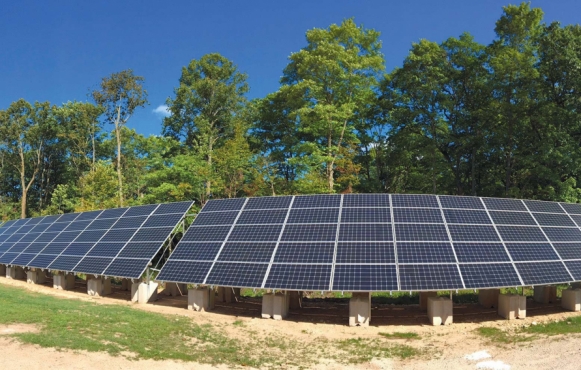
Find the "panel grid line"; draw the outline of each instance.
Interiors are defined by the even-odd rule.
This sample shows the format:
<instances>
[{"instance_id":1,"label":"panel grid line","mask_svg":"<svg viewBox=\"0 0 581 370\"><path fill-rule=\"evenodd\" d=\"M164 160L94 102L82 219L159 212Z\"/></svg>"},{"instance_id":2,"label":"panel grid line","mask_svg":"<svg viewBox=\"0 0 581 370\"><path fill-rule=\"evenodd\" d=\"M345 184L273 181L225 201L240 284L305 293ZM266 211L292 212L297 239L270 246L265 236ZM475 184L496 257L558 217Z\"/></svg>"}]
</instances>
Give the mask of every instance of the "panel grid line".
<instances>
[{"instance_id":1,"label":"panel grid line","mask_svg":"<svg viewBox=\"0 0 581 370\"><path fill-rule=\"evenodd\" d=\"M99 243L106 235L110 230L112 230L114 225L132 208L128 207L123 213L123 214L118 217L116 222L115 222L107 229L99 239L98 241L93 244L93 245L85 254L73 268L72 271L74 271L77 266L82 262L84 258L88 256L89 254ZM98 217L94 218L97 219L97 218ZM104 271L107 269L103 270Z\"/></svg>"},{"instance_id":2,"label":"panel grid line","mask_svg":"<svg viewBox=\"0 0 581 370\"><path fill-rule=\"evenodd\" d=\"M237 223L237 221L241 215L245 207L248 202L249 198L246 198L230 228L215 257L210 268L207 273L202 283L203 284L205 284L217 261L228 239L235 227Z\"/></svg>"},{"instance_id":3,"label":"panel grid line","mask_svg":"<svg viewBox=\"0 0 581 370\"><path fill-rule=\"evenodd\" d=\"M534 216L527 205L524 201L525 200L521 200L522 203L527 210L528 211L540 230L553 250L559 258L559 260L564 267L571 278L571 281L575 281L575 279L567 266L563 261L560 255L556 249L555 248L552 242L543 229L536 218Z\"/></svg>"},{"instance_id":4,"label":"panel grid line","mask_svg":"<svg viewBox=\"0 0 581 370\"><path fill-rule=\"evenodd\" d=\"M460 269L459 262L454 246L454 243L451 235L443 209L440 200L439 196L436 195L436 199L439 206L440 212L449 240L456 263L456 267L458 271L462 284L463 288L466 289L466 288L463 276Z\"/></svg>"},{"instance_id":5,"label":"panel grid line","mask_svg":"<svg viewBox=\"0 0 581 370\"><path fill-rule=\"evenodd\" d=\"M46 266L48 267L46 268L50 270L50 266L61 256L62 256L64 252L71 244L75 242L82 233L89 228L89 226L106 210L101 210L98 215L94 217L92 221L87 224L83 230L78 231L78 233L76 237L70 242L67 245L59 254L59 255L54 258L50 265ZM84 212L78 215L75 219L81 216ZM67 270L67 272L69 271L73 271L71 270Z\"/></svg>"},{"instance_id":6,"label":"panel grid line","mask_svg":"<svg viewBox=\"0 0 581 370\"><path fill-rule=\"evenodd\" d=\"M0 257L3 257L6 253L10 253L10 249L12 249L16 243L19 243L27 234L28 236L28 232L23 234L22 233L22 237L16 241L12 242L12 246L5 252L0 255ZM28 219L25 223L18 228L19 229L10 235L14 235L17 234L20 229L28 224L32 219ZM4 242L0 244L0 246L2 246L7 243L5 242ZM40 223L46 216L45 216L38 222ZM36 240L38 238L37 236Z\"/></svg>"},{"instance_id":7,"label":"panel grid line","mask_svg":"<svg viewBox=\"0 0 581 370\"><path fill-rule=\"evenodd\" d=\"M502 236L498 230L496 225L494 221L490 215L490 213L486 204L483 199L484 198L479 198L490 220L495 231L501 242L504 247L505 251L507 254L514 269L515 270L521 284L521 287L525 285L521 276L520 273L516 267L514 263L514 261L506 245Z\"/></svg>"},{"instance_id":8,"label":"panel grid line","mask_svg":"<svg viewBox=\"0 0 581 370\"><path fill-rule=\"evenodd\" d=\"M12 259L10 263L6 263L9 264L11 264L13 262L30 246L44 233L46 229L39 233L38 234L38 235L35 239L28 243L28 245L24 248L16 255L14 259ZM47 226L47 229L51 226L59 219L63 216L62 215L58 215L60 216L54 221ZM39 224L48 216L46 216L41 219L38 224ZM9 250L8 249L6 253L8 253L11 251ZM22 265L18 265L16 266L20 266ZM27 235L29 234L24 234Z\"/></svg>"},{"instance_id":9,"label":"panel grid line","mask_svg":"<svg viewBox=\"0 0 581 370\"><path fill-rule=\"evenodd\" d=\"M290 215L295 198L295 196L293 196L288 206L284 221L280 232L274 249L272 254L266 271L263 280L261 284L261 288L264 288L270 273L271 268L274 263L275 256L281 241L284 232L286 227L286 224Z\"/></svg>"},{"instance_id":10,"label":"panel grid line","mask_svg":"<svg viewBox=\"0 0 581 370\"><path fill-rule=\"evenodd\" d=\"M400 281L399 266L397 248L397 241L395 223L393 207L392 195L390 194L389 193L390 212L392 231L392 239L394 246L394 259L396 271L397 287L399 292L401 289Z\"/></svg>"},{"instance_id":11,"label":"panel grid line","mask_svg":"<svg viewBox=\"0 0 581 370\"><path fill-rule=\"evenodd\" d=\"M335 239L333 256L332 263L330 278L329 286L329 290L333 289L334 276L336 263L337 252L340 233L341 221L342 214L343 208L344 195L342 193L341 195L337 223L336 234Z\"/></svg>"}]
</instances>

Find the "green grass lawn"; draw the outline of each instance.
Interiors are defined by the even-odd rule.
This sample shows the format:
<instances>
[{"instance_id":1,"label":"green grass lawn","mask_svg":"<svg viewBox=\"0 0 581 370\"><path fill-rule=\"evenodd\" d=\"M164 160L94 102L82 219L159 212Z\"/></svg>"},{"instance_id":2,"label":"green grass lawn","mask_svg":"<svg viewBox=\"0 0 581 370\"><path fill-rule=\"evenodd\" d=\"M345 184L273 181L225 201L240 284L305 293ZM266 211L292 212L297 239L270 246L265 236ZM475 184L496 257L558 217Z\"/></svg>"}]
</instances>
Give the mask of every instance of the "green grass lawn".
<instances>
[{"instance_id":1,"label":"green grass lawn","mask_svg":"<svg viewBox=\"0 0 581 370\"><path fill-rule=\"evenodd\" d=\"M402 343L400 339L414 339L409 333L375 338L362 338L329 341L324 338L310 338L304 341L290 338L283 334L272 334L266 337L258 335L238 319L231 324L243 333L245 340L229 337L222 326L195 324L191 318L179 315L165 315L147 312L127 306L100 304L50 296L0 284L0 324L35 324L39 332L18 333L9 335L25 343L62 349L98 351L135 358L162 360L168 359L234 366L273 366L294 365L300 367L309 367L324 357L343 363L357 363L367 361L375 357L387 357L408 358L419 355L421 351Z\"/></svg>"}]
</instances>

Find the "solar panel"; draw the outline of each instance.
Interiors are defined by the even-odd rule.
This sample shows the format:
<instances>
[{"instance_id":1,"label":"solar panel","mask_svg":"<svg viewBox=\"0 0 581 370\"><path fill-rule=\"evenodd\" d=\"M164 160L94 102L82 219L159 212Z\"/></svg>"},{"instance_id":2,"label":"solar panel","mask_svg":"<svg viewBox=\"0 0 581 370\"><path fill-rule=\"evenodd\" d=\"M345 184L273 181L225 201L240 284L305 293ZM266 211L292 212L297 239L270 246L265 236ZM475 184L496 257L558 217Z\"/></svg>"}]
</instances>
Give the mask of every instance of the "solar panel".
<instances>
[{"instance_id":1,"label":"solar panel","mask_svg":"<svg viewBox=\"0 0 581 370\"><path fill-rule=\"evenodd\" d=\"M140 277L186 212L191 208L192 202L179 202L175 203L149 205L34 218L9 222L0 229L0 263L21 266L92 274L136 278Z\"/></svg>"},{"instance_id":2,"label":"solar panel","mask_svg":"<svg viewBox=\"0 0 581 370\"><path fill-rule=\"evenodd\" d=\"M209 200L187 231L158 276L158 280L207 285L292 290L314 290L357 291L474 289L567 282L581 279L581 205L512 199L404 194L347 194L343 195L319 195ZM106 248L96 250L90 257L108 257Z\"/></svg>"}]
</instances>

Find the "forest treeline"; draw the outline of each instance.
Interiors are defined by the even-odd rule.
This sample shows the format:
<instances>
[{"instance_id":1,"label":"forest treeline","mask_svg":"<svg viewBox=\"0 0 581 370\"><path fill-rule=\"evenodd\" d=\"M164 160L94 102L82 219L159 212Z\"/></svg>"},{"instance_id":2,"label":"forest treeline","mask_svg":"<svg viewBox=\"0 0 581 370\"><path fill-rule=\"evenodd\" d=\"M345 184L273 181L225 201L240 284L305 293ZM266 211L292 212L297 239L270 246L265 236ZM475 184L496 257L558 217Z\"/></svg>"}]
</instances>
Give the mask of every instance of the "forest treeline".
<instances>
[{"instance_id":1,"label":"forest treeline","mask_svg":"<svg viewBox=\"0 0 581 370\"><path fill-rule=\"evenodd\" d=\"M247 100L247 77L233 62L218 54L208 54L186 65L167 104L170 115L164 119L159 136L146 137L126 127L134 112L147 104L146 80L129 69L104 77L86 102L73 101L58 106L47 102L16 101L0 113L0 209L2 219L190 199L202 204L212 198L292 194L358 192L424 193L510 197L577 202L581 200L581 26L544 23L542 10L525 4L506 6L495 26L496 38L488 45L481 45L468 32L440 43L424 40L414 43L402 66L387 72L379 33L347 19L338 25L306 31L306 46L290 55L278 90L261 99Z\"/></svg>"}]
</instances>

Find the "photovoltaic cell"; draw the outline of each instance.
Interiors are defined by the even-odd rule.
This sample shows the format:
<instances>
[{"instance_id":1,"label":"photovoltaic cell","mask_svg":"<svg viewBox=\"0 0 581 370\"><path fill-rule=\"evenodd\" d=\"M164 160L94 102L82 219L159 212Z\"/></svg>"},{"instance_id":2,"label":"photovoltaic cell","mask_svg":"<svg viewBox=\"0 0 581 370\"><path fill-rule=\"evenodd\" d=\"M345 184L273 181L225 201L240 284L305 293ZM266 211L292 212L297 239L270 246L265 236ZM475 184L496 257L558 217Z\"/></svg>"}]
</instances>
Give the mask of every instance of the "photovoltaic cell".
<instances>
[{"instance_id":1,"label":"photovoltaic cell","mask_svg":"<svg viewBox=\"0 0 581 370\"><path fill-rule=\"evenodd\" d=\"M333 290L356 291L391 291L398 290L397 281L396 269L395 265L336 265L335 268L333 282Z\"/></svg>"},{"instance_id":2,"label":"photovoltaic cell","mask_svg":"<svg viewBox=\"0 0 581 370\"><path fill-rule=\"evenodd\" d=\"M396 241L449 241L449 239L445 225L429 224L395 224L396 236Z\"/></svg>"},{"instance_id":3,"label":"photovoltaic cell","mask_svg":"<svg viewBox=\"0 0 581 370\"><path fill-rule=\"evenodd\" d=\"M498 226L497 229L505 242L515 241L513 242L535 241L539 241L543 242L547 240L541 230L537 227L503 226Z\"/></svg>"},{"instance_id":4,"label":"photovoltaic cell","mask_svg":"<svg viewBox=\"0 0 581 370\"><path fill-rule=\"evenodd\" d=\"M237 222L238 225L249 224L283 224L287 214L287 210L258 210L248 211L244 210L246 211L241 212L239 218Z\"/></svg>"},{"instance_id":5,"label":"photovoltaic cell","mask_svg":"<svg viewBox=\"0 0 581 370\"><path fill-rule=\"evenodd\" d=\"M287 222L287 224L308 223L336 223L338 220L339 212L339 208L318 208L316 209L291 209ZM286 210L285 213L286 216Z\"/></svg>"},{"instance_id":6,"label":"photovoltaic cell","mask_svg":"<svg viewBox=\"0 0 581 370\"><path fill-rule=\"evenodd\" d=\"M490 215L495 224L500 225L536 225L536 222L528 212L520 212L498 211L489 211Z\"/></svg>"},{"instance_id":7,"label":"photovoltaic cell","mask_svg":"<svg viewBox=\"0 0 581 370\"><path fill-rule=\"evenodd\" d=\"M535 285L559 283L564 283L572 281L574 279L570 276L562 262L537 262L533 263L514 263L525 285Z\"/></svg>"},{"instance_id":8,"label":"photovoltaic cell","mask_svg":"<svg viewBox=\"0 0 581 370\"><path fill-rule=\"evenodd\" d=\"M265 274L269 264L247 263L233 263L217 262L211 270L206 282L209 285L215 285L229 287L241 287L260 288Z\"/></svg>"},{"instance_id":9,"label":"photovoltaic cell","mask_svg":"<svg viewBox=\"0 0 581 370\"><path fill-rule=\"evenodd\" d=\"M225 212L213 212L201 213L197 215L192 225L198 226L205 225L230 225L234 222L238 215L239 211L227 211Z\"/></svg>"},{"instance_id":10,"label":"photovoltaic cell","mask_svg":"<svg viewBox=\"0 0 581 370\"><path fill-rule=\"evenodd\" d=\"M202 283L211 267L212 267L212 262L202 262L184 261L168 260L158 276L157 279L161 281L170 281L184 283Z\"/></svg>"},{"instance_id":11,"label":"photovoltaic cell","mask_svg":"<svg viewBox=\"0 0 581 370\"><path fill-rule=\"evenodd\" d=\"M170 259L181 260L206 261L213 261L215 258L223 243L197 243L181 242L176 248L172 254Z\"/></svg>"},{"instance_id":12,"label":"photovoltaic cell","mask_svg":"<svg viewBox=\"0 0 581 370\"><path fill-rule=\"evenodd\" d=\"M336 238L336 231L337 225L324 224L314 225L291 224L286 226L282 235L282 241L287 241L291 242L296 241L303 241L334 242Z\"/></svg>"},{"instance_id":13,"label":"photovoltaic cell","mask_svg":"<svg viewBox=\"0 0 581 370\"><path fill-rule=\"evenodd\" d=\"M398 262L403 263L451 263L456 262L454 255L454 252L450 243L419 243L401 242L397 244L397 250Z\"/></svg>"},{"instance_id":14,"label":"photovoltaic cell","mask_svg":"<svg viewBox=\"0 0 581 370\"><path fill-rule=\"evenodd\" d=\"M139 259L115 258L111 264L107 268L103 273L103 275L130 278L140 277L144 271L147 267L150 261L149 259Z\"/></svg>"},{"instance_id":15,"label":"photovoltaic cell","mask_svg":"<svg viewBox=\"0 0 581 370\"><path fill-rule=\"evenodd\" d=\"M564 262L568 269L571 273L572 274L575 281L581 281L581 260L576 260L574 261L566 261Z\"/></svg>"},{"instance_id":16,"label":"photovoltaic cell","mask_svg":"<svg viewBox=\"0 0 581 370\"><path fill-rule=\"evenodd\" d=\"M274 262L287 263L332 263L335 246L335 243L288 243L284 242L279 244L274 258ZM393 253L393 246L392 248L392 255Z\"/></svg>"},{"instance_id":17,"label":"photovoltaic cell","mask_svg":"<svg viewBox=\"0 0 581 370\"><path fill-rule=\"evenodd\" d=\"M503 244L499 243L454 243L454 249L459 262L508 262L510 259Z\"/></svg>"},{"instance_id":18,"label":"photovoltaic cell","mask_svg":"<svg viewBox=\"0 0 581 370\"><path fill-rule=\"evenodd\" d=\"M340 206L341 197L337 195L316 195L312 196L305 196L295 197L292 207L293 209L300 208L335 208Z\"/></svg>"},{"instance_id":19,"label":"photovoltaic cell","mask_svg":"<svg viewBox=\"0 0 581 370\"><path fill-rule=\"evenodd\" d=\"M391 223L391 214L389 208L342 208L341 223ZM337 219L335 217L335 222Z\"/></svg>"},{"instance_id":20,"label":"photovoltaic cell","mask_svg":"<svg viewBox=\"0 0 581 370\"><path fill-rule=\"evenodd\" d=\"M520 200L503 198L482 198L488 210L492 210L515 211L527 211L527 209L524 205Z\"/></svg>"},{"instance_id":21,"label":"photovoltaic cell","mask_svg":"<svg viewBox=\"0 0 581 370\"><path fill-rule=\"evenodd\" d=\"M447 223L464 224L490 224L492 223L488 215L485 211L469 210L447 209L443 210L445 217Z\"/></svg>"},{"instance_id":22,"label":"photovoltaic cell","mask_svg":"<svg viewBox=\"0 0 581 370\"><path fill-rule=\"evenodd\" d=\"M439 208L438 202L436 196L430 195L401 194L393 194L392 199L393 207L407 207L405 208L414 207L435 208Z\"/></svg>"},{"instance_id":23,"label":"photovoltaic cell","mask_svg":"<svg viewBox=\"0 0 581 370\"><path fill-rule=\"evenodd\" d=\"M379 241L392 241L392 228L390 224L341 224L339 232L339 240L344 241L364 242ZM335 240L335 235L332 235L332 240Z\"/></svg>"},{"instance_id":24,"label":"photovoltaic cell","mask_svg":"<svg viewBox=\"0 0 581 370\"><path fill-rule=\"evenodd\" d=\"M453 241L456 242L476 241L481 242L500 241L497 233L493 226L483 225L448 225L449 230Z\"/></svg>"},{"instance_id":25,"label":"photovoltaic cell","mask_svg":"<svg viewBox=\"0 0 581 370\"><path fill-rule=\"evenodd\" d=\"M550 227L543 227L543 230L551 242L566 242L581 241L581 231L577 228L572 228Z\"/></svg>"},{"instance_id":26,"label":"photovoltaic cell","mask_svg":"<svg viewBox=\"0 0 581 370\"><path fill-rule=\"evenodd\" d=\"M560 226L575 227L577 226L571 219L568 215L562 214L537 213L533 213L534 217L541 226Z\"/></svg>"},{"instance_id":27,"label":"photovoltaic cell","mask_svg":"<svg viewBox=\"0 0 581 370\"><path fill-rule=\"evenodd\" d=\"M245 207L246 210L259 209L286 209L289 207L292 197L288 196L282 196L278 197L269 197L253 198L249 198L247 203Z\"/></svg>"},{"instance_id":28,"label":"photovoltaic cell","mask_svg":"<svg viewBox=\"0 0 581 370\"><path fill-rule=\"evenodd\" d=\"M240 226L235 226L232 231L229 237L228 236L228 241L277 241L279 237L280 233L282 229L282 225L260 225L246 226L242 225Z\"/></svg>"},{"instance_id":29,"label":"photovoltaic cell","mask_svg":"<svg viewBox=\"0 0 581 370\"><path fill-rule=\"evenodd\" d=\"M468 209L472 209L476 210L481 209L485 209L481 202L479 198L475 197L451 196L439 196L439 198L442 208L451 208Z\"/></svg>"},{"instance_id":30,"label":"photovoltaic cell","mask_svg":"<svg viewBox=\"0 0 581 370\"><path fill-rule=\"evenodd\" d=\"M369 263L395 263L394 243L388 242L373 243L357 242L339 242L337 248L336 263L348 264Z\"/></svg>"},{"instance_id":31,"label":"photovoltaic cell","mask_svg":"<svg viewBox=\"0 0 581 370\"><path fill-rule=\"evenodd\" d=\"M275 242L271 243L225 243L218 257L218 261L248 262L269 262L276 246Z\"/></svg>"},{"instance_id":32,"label":"photovoltaic cell","mask_svg":"<svg viewBox=\"0 0 581 370\"><path fill-rule=\"evenodd\" d=\"M265 289L281 289L296 290L300 289L311 290L329 290L330 286L330 281L332 266L331 264L321 265L299 264L273 264L264 287Z\"/></svg>"},{"instance_id":33,"label":"photovoltaic cell","mask_svg":"<svg viewBox=\"0 0 581 370\"><path fill-rule=\"evenodd\" d=\"M362 207L366 208L375 207L390 207L389 198L389 194L345 194L343 200L343 207Z\"/></svg>"},{"instance_id":34,"label":"photovoltaic cell","mask_svg":"<svg viewBox=\"0 0 581 370\"><path fill-rule=\"evenodd\" d=\"M554 202L541 201L533 200L523 200L529 210L532 212L537 212L560 213L564 213L562 208L560 207L558 203Z\"/></svg>"},{"instance_id":35,"label":"photovoltaic cell","mask_svg":"<svg viewBox=\"0 0 581 370\"><path fill-rule=\"evenodd\" d=\"M205 212L218 211L235 211L241 209L245 202L245 198L236 198L232 199L209 200L206 204L203 209Z\"/></svg>"},{"instance_id":36,"label":"photovoltaic cell","mask_svg":"<svg viewBox=\"0 0 581 370\"><path fill-rule=\"evenodd\" d=\"M440 210L436 209L424 208L393 208L394 218L394 222L399 223L444 223Z\"/></svg>"},{"instance_id":37,"label":"photovoltaic cell","mask_svg":"<svg viewBox=\"0 0 581 370\"><path fill-rule=\"evenodd\" d=\"M506 243L506 247L514 261L540 261L559 260L559 258L549 243Z\"/></svg>"},{"instance_id":38,"label":"photovoltaic cell","mask_svg":"<svg viewBox=\"0 0 581 370\"><path fill-rule=\"evenodd\" d=\"M521 284L513 265L509 263L497 264L461 264L460 268L466 288L469 289L487 288L494 287L509 287L520 286Z\"/></svg>"},{"instance_id":39,"label":"photovoltaic cell","mask_svg":"<svg viewBox=\"0 0 581 370\"><path fill-rule=\"evenodd\" d=\"M581 204L577 203L560 203L560 204L564 209L567 213L572 214L581 215Z\"/></svg>"},{"instance_id":40,"label":"photovoltaic cell","mask_svg":"<svg viewBox=\"0 0 581 370\"><path fill-rule=\"evenodd\" d=\"M553 246L563 260L572 259L581 259L581 241L576 243L553 243Z\"/></svg>"},{"instance_id":41,"label":"photovoltaic cell","mask_svg":"<svg viewBox=\"0 0 581 370\"><path fill-rule=\"evenodd\" d=\"M424 265L399 265L400 285L401 290L408 291L442 290L449 289L464 289L456 264L442 264L434 265L426 264Z\"/></svg>"}]
</instances>

